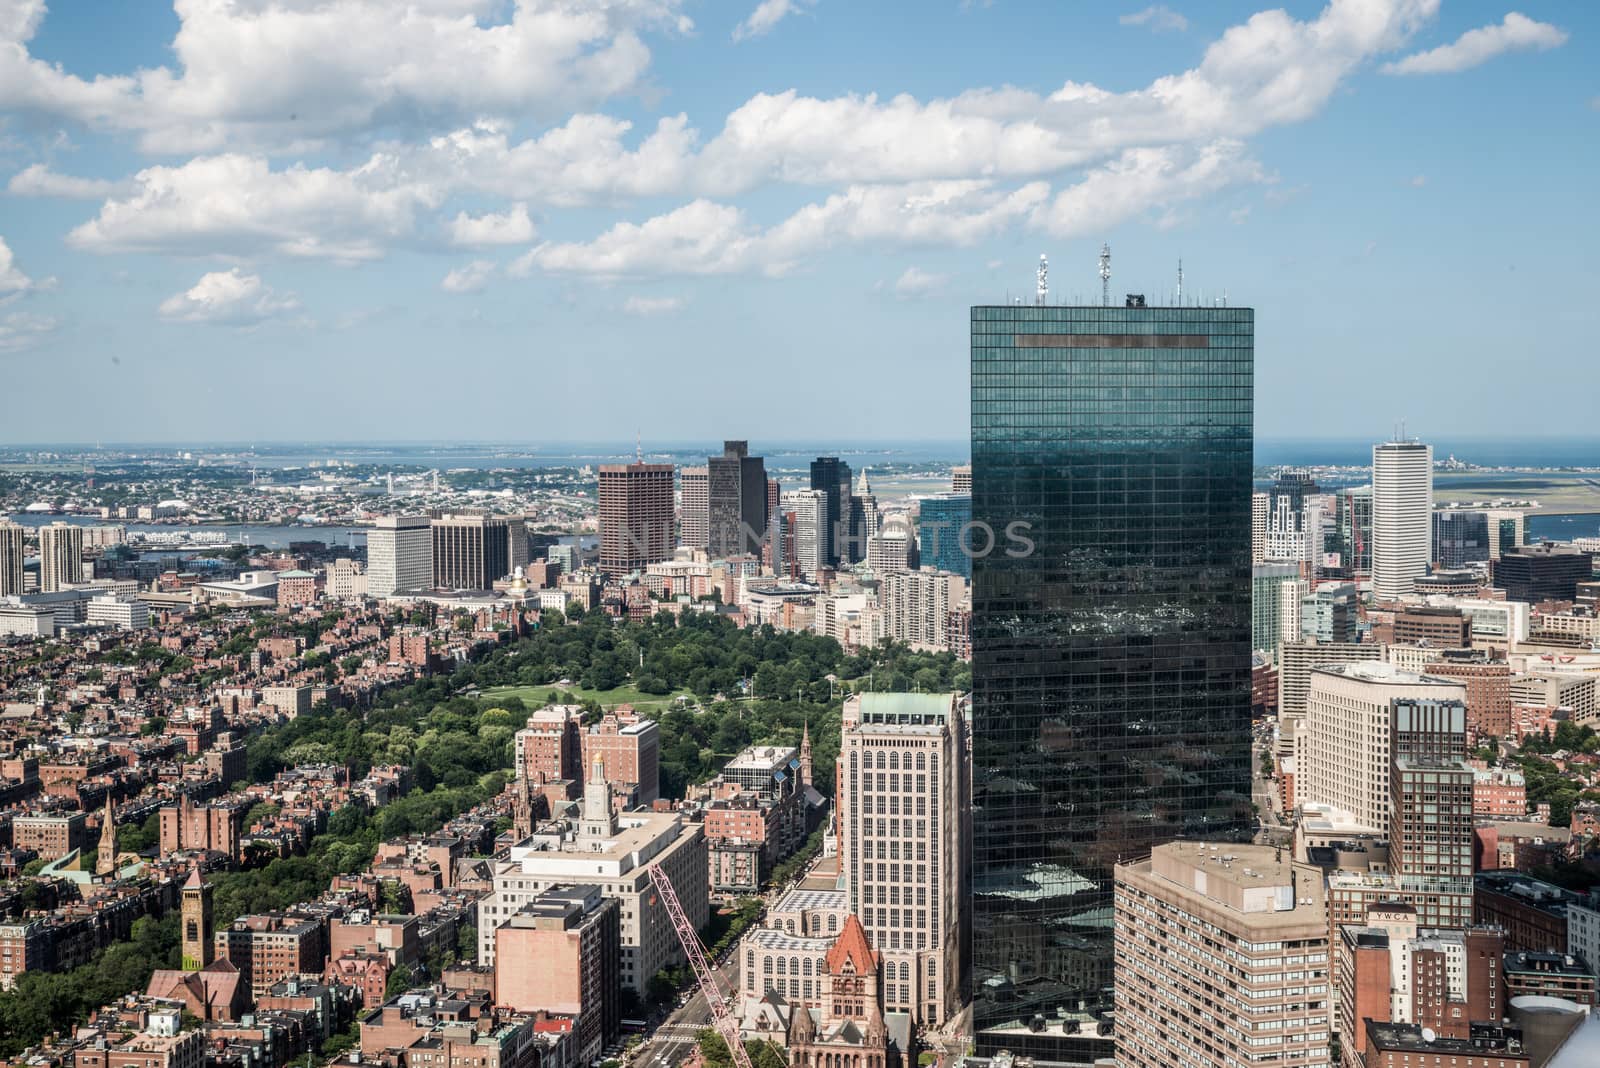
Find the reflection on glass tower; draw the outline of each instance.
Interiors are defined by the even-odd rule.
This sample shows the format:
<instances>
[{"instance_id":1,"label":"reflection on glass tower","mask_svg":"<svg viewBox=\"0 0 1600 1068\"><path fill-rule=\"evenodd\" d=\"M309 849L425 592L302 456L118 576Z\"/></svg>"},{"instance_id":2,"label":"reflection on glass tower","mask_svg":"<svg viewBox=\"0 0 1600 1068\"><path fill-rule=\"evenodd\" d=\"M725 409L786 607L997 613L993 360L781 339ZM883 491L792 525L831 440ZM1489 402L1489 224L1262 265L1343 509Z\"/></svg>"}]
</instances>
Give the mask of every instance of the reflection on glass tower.
<instances>
[{"instance_id":1,"label":"reflection on glass tower","mask_svg":"<svg viewBox=\"0 0 1600 1068\"><path fill-rule=\"evenodd\" d=\"M1250 835L1250 633L1253 311L1240 308L1146 307L1130 298L1128 307L982 306L972 308L973 521L999 531L1026 522L1032 551L1006 553L1007 541L973 563L973 994L979 1054L1005 1049L1051 1061L1083 1061L1112 1052L1096 1010L1111 1003L1113 867L1173 838L1241 839Z\"/></svg>"}]
</instances>

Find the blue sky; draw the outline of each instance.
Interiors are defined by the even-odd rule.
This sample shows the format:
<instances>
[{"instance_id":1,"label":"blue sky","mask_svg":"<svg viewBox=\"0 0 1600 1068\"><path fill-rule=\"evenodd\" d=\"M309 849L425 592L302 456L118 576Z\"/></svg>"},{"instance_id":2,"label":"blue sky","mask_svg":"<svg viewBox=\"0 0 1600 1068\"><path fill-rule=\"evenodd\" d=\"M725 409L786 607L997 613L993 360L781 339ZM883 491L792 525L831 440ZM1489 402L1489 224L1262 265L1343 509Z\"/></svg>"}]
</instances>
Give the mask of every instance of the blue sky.
<instances>
[{"instance_id":1,"label":"blue sky","mask_svg":"<svg viewBox=\"0 0 1600 1068\"><path fill-rule=\"evenodd\" d=\"M967 433L967 306L1031 292L1037 255L1049 252L1056 296L1097 298L1096 252L1111 243L1114 291L1169 295L1182 256L1188 293L1257 307L1257 427L1263 437L1378 437L1402 417L1420 435L1525 437L1592 430L1600 104L1595 4L1361 0L1323 4L1117 3L556 0L186 0L174 5L0 2L0 441L357 438L629 439L962 439Z\"/></svg>"}]
</instances>

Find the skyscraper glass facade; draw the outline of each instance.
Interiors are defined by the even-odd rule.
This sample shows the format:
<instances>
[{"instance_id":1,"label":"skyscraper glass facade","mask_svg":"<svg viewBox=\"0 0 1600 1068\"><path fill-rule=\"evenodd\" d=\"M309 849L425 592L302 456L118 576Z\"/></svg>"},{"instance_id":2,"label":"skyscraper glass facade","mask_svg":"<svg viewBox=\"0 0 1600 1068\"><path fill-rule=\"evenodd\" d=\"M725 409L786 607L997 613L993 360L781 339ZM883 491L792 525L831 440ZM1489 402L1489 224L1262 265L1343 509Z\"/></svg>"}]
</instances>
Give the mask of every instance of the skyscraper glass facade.
<instances>
[{"instance_id":1,"label":"skyscraper glass facade","mask_svg":"<svg viewBox=\"0 0 1600 1068\"><path fill-rule=\"evenodd\" d=\"M972 516L971 495L950 493L924 498L919 503L917 527L920 566L929 566L970 578L971 562L967 550L972 540L967 528Z\"/></svg>"},{"instance_id":2,"label":"skyscraper glass facade","mask_svg":"<svg viewBox=\"0 0 1600 1068\"><path fill-rule=\"evenodd\" d=\"M1005 1048L1051 1061L1110 1054L1110 1040L1067 1021L1080 1002L1107 1006L1112 978L1113 867L1175 837L1241 839L1250 834L1251 520L1253 311L1240 308L982 306L971 309L973 519L996 532L995 550L973 559L973 969L971 978L979 1054Z\"/></svg>"}]
</instances>

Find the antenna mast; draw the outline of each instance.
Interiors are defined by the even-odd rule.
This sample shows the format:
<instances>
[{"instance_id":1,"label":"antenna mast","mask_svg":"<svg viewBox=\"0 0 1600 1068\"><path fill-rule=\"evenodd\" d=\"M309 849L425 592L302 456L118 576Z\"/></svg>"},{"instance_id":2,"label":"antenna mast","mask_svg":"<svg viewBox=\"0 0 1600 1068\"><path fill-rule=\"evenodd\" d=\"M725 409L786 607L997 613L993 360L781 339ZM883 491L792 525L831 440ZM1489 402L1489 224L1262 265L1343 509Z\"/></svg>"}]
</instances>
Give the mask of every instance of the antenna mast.
<instances>
[{"instance_id":1,"label":"antenna mast","mask_svg":"<svg viewBox=\"0 0 1600 1068\"><path fill-rule=\"evenodd\" d=\"M1179 258L1177 269L1177 283L1176 304L1181 307L1183 302L1183 267L1181 258Z\"/></svg>"},{"instance_id":2,"label":"antenna mast","mask_svg":"<svg viewBox=\"0 0 1600 1068\"><path fill-rule=\"evenodd\" d=\"M1109 283L1111 275L1111 255L1109 244L1104 243L1099 255L1099 274L1102 281L1102 305L1107 307L1111 305Z\"/></svg>"},{"instance_id":3,"label":"antenna mast","mask_svg":"<svg viewBox=\"0 0 1600 1068\"><path fill-rule=\"evenodd\" d=\"M1048 291L1048 263L1046 254L1041 254L1037 271L1037 283L1036 304L1042 306L1047 303Z\"/></svg>"}]
</instances>

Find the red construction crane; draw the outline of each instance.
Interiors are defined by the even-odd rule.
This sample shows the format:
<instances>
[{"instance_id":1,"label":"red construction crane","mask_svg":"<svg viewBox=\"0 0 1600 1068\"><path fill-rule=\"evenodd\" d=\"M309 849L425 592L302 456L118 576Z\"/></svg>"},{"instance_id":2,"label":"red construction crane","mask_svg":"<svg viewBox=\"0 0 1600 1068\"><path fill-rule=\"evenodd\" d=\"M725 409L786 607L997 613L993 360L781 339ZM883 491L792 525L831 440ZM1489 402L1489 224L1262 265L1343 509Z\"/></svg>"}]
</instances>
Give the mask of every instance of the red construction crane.
<instances>
[{"instance_id":1,"label":"red construction crane","mask_svg":"<svg viewBox=\"0 0 1600 1068\"><path fill-rule=\"evenodd\" d=\"M725 1040L736 1068L753 1068L741 1036L738 1022L731 1010L731 999L724 1000L716 981L715 974L706 959L705 952L694 927L688 919L667 876L658 863L650 871L651 882L659 893L712 1015L713 1027Z\"/></svg>"}]
</instances>

